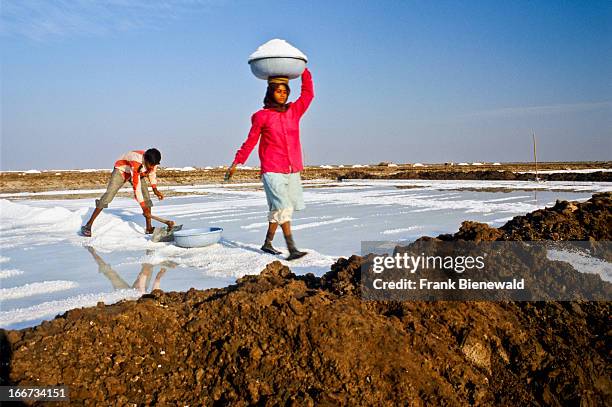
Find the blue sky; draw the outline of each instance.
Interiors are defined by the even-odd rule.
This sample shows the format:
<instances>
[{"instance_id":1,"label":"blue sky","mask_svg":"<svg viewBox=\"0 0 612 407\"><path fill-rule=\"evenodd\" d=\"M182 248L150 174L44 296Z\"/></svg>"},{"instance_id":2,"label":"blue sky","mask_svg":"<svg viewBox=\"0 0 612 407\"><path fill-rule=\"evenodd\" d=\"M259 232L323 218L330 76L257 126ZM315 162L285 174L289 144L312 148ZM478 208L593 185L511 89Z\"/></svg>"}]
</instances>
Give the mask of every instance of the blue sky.
<instances>
[{"instance_id":1,"label":"blue sky","mask_svg":"<svg viewBox=\"0 0 612 407\"><path fill-rule=\"evenodd\" d=\"M251 114L261 107L266 84L251 74L246 59L261 43L273 38L285 38L308 55L315 83L315 100L302 121L302 141L306 164L347 163L477 161L531 161L531 131L536 131L540 160L612 160L612 3L608 1L390 1L284 2L215 0L205 1L87 1L30 1L2 0L0 37L2 57L2 129L0 169L107 168L125 150L155 146L164 153L163 166L197 166L229 164L249 129ZM294 98L299 92L299 80L291 82ZM247 164L259 165L255 151Z\"/></svg>"}]
</instances>

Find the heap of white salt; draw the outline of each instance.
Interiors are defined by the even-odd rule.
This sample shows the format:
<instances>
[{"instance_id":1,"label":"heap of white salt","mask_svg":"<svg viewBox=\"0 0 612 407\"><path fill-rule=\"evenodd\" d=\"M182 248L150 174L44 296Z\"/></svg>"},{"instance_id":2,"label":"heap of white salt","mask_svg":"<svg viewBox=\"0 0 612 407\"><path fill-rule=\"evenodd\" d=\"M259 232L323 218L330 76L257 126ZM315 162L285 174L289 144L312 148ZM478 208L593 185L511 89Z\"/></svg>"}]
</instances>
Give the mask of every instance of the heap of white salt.
<instances>
[{"instance_id":1,"label":"heap of white salt","mask_svg":"<svg viewBox=\"0 0 612 407\"><path fill-rule=\"evenodd\" d=\"M273 39L258 47L256 51L250 55L248 60L249 62L257 59L268 58L276 58L280 57L291 58L297 58L302 59L307 62L308 61L306 55L283 39Z\"/></svg>"}]
</instances>

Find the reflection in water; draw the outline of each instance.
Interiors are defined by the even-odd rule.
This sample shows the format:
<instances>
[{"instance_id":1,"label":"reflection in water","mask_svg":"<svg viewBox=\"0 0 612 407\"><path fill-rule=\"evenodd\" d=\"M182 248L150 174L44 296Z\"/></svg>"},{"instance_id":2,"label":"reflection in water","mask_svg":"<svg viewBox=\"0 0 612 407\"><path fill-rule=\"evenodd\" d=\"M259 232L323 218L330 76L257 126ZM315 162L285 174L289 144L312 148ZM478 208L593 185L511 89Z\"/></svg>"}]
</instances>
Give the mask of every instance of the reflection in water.
<instances>
[{"instance_id":1,"label":"reflection in water","mask_svg":"<svg viewBox=\"0 0 612 407\"><path fill-rule=\"evenodd\" d=\"M143 294L147 292L149 287L155 266L148 263L143 263L140 272L131 286L107 263L98 255L93 247L86 246L87 250L91 254L98 266L98 271L108 278L115 290L132 288L136 289ZM168 268L175 268L178 264L170 261L165 261L160 264L161 267L154 280L151 290L160 289L160 282L162 277L166 272ZM146 252L150 255L150 250Z\"/></svg>"}]
</instances>

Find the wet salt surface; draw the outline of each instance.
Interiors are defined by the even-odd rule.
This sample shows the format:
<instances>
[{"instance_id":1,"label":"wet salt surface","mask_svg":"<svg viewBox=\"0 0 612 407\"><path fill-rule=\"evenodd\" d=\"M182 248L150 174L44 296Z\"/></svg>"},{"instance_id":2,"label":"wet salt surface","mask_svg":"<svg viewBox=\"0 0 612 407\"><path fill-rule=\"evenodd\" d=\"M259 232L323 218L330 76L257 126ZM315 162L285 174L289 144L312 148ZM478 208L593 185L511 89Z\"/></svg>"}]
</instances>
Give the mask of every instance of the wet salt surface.
<instances>
[{"instance_id":1,"label":"wet salt surface","mask_svg":"<svg viewBox=\"0 0 612 407\"><path fill-rule=\"evenodd\" d=\"M0 327L19 328L33 325L72 308L95 305L99 301L110 303L126 298L134 298L155 288L170 291L228 286L244 274L256 274L277 257L263 254L259 251L267 226L265 197L262 190L238 185L228 186L210 184L201 186L171 187L176 191L209 192L205 195L172 197L155 203L153 214L175 220L186 228L217 226L224 227L223 240L218 244L206 248L182 249L170 243L153 243L143 232L143 219L134 200L118 198L100 216L93 228L94 238L88 239L78 235L79 228L92 211L93 199L0 201ZM290 264L294 273L323 275L338 257L359 254L361 241L384 240L409 241L424 235L432 236L456 231L463 220L475 220L498 226L511 218L554 203L556 199L587 200L594 192L611 190L609 184L576 182L522 183L503 181L353 181L341 183L318 183L317 188L306 188L304 193L307 209L297 213L293 221L296 243L311 254ZM274 242L278 249L285 250L280 230ZM491 192L489 188L503 188L506 192ZM526 191L526 185L538 191Z\"/></svg>"}]
</instances>

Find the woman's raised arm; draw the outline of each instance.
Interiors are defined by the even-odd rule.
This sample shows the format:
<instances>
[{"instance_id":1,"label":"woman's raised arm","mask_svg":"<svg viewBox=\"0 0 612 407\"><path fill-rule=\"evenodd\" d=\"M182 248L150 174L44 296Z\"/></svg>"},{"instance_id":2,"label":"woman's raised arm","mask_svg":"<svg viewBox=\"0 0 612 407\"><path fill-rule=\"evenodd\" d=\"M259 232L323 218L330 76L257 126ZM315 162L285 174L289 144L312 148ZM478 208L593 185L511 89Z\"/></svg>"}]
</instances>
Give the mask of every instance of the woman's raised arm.
<instances>
[{"instance_id":1,"label":"woman's raised arm","mask_svg":"<svg viewBox=\"0 0 612 407\"><path fill-rule=\"evenodd\" d=\"M292 105L292 109L295 109L299 116L302 116L308 108L314 97L314 90L313 85L312 76L307 67L302 74L301 79L301 92L300 96Z\"/></svg>"}]
</instances>

